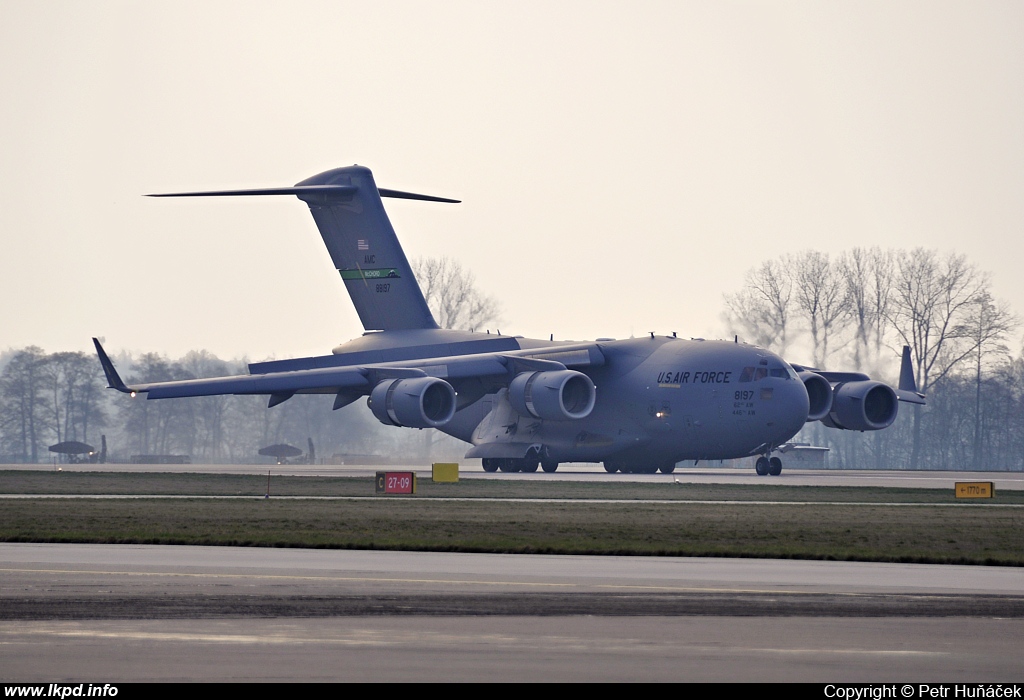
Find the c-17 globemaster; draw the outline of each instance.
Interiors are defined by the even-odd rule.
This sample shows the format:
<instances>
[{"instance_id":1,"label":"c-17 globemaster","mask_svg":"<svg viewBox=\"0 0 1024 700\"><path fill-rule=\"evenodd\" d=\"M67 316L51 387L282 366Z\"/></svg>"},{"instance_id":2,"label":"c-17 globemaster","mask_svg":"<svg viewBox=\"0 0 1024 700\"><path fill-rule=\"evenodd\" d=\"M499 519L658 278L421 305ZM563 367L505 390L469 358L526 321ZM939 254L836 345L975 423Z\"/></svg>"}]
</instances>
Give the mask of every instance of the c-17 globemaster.
<instances>
[{"instance_id":1,"label":"c-17 globemaster","mask_svg":"<svg viewBox=\"0 0 1024 700\"><path fill-rule=\"evenodd\" d=\"M557 342L438 328L382 205L382 196L450 203L454 200L377 188L369 168L353 166L323 172L291 187L154 195L170 196L294 195L307 204L366 331L361 337L334 348L331 355L249 364L248 375L125 385L98 341L94 342L110 388L151 399L232 394L269 396L269 408L305 392L334 395L335 410L366 396L373 415L386 425L438 429L472 445L465 457L482 459L484 471L554 471L563 462L602 462L608 472L671 473L679 461L740 458L758 455L756 473L779 475L783 463L774 453L810 421L820 421L830 428L864 431L886 429L896 418L899 401L925 403L916 389L908 347L904 349L899 386L896 390L861 373L820 371L790 364L771 351L744 343L657 336L588 342Z\"/></svg>"}]
</instances>

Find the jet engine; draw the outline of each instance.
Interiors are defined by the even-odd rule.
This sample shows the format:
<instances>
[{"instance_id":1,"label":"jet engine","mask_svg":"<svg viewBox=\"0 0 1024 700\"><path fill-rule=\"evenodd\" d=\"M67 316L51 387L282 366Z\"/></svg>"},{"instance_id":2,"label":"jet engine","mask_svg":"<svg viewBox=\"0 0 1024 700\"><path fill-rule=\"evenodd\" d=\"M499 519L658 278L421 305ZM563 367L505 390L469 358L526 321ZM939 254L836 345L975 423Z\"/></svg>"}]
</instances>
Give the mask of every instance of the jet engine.
<instances>
[{"instance_id":1,"label":"jet engine","mask_svg":"<svg viewBox=\"0 0 1024 700\"><path fill-rule=\"evenodd\" d=\"M596 396L595 386L587 375L572 370L559 370L539 372L524 372L517 375L509 385L509 400L514 409L522 415L548 420L559 421L582 419L590 414L595 404Z\"/></svg>"},{"instance_id":2,"label":"jet engine","mask_svg":"<svg viewBox=\"0 0 1024 700\"><path fill-rule=\"evenodd\" d=\"M826 417L832 408L833 402L833 392L831 384L821 375L813 372L803 371L798 373L799 378L803 382L809 398L809 408L807 422L817 421Z\"/></svg>"},{"instance_id":3,"label":"jet engine","mask_svg":"<svg viewBox=\"0 0 1024 700\"><path fill-rule=\"evenodd\" d=\"M431 377L416 377L418 378L384 380L378 383L371 392L368 404L374 416L385 425L390 425L415 428L440 427L449 422L454 415L456 404L456 395L452 386L443 380Z\"/></svg>"},{"instance_id":4,"label":"jet engine","mask_svg":"<svg viewBox=\"0 0 1024 700\"><path fill-rule=\"evenodd\" d=\"M854 381L838 385L833 391L832 409L828 416L821 421L827 426L843 429L863 431L884 429L891 425L897 416L898 408L898 401L895 391L885 384L875 381Z\"/></svg>"}]
</instances>

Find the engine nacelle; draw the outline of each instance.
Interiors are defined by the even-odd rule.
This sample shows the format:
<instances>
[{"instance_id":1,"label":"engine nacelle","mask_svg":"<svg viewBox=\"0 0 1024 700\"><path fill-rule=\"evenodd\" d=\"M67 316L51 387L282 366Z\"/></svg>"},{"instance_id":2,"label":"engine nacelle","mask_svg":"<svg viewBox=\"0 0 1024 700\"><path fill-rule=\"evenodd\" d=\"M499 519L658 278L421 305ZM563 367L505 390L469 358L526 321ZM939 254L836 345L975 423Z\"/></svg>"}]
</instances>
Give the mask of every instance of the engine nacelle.
<instances>
[{"instance_id":1,"label":"engine nacelle","mask_svg":"<svg viewBox=\"0 0 1024 700\"><path fill-rule=\"evenodd\" d=\"M890 387L878 381L855 381L838 385L833 391L832 409L828 417L822 420L825 425L842 429L863 431L884 429L892 424L898 414L898 401L895 391Z\"/></svg>"},{"instance_id":2,"label":"engine nacelle","mask_svg":"<svg viewBox=\"0 0 1024 700\"><path fill-rule=\"evenodd\" d=\"M807 422L817 421L826 417L832 409L833 401L833 392L831 384L821 375L813 372L803 371L798 373L799 378L803 382L809 398L809 408Z\"/></svg>"},{"instance_id":3,"label":"engine nacelle","mask_svg":"<svg viewBox=\"0 0 1024 700\"><path fill-rule=\"evenodd\" d=\"M524 372L517 375L509 385L509 400L514 409L523 416L527 415L546 420L561 421L582 419L590 414L596 402L596 389L589 377L579 372L570 370L539 372Z\"/></svg>"},{"instance_id":4,"label":"engine nacelle","mask_svg":"<svg viewBox=\"0 0 1024 700\"><path fill-rule=\"evenodd\" d=\"M419 428L440 427L449 422L454 415L456 406L456 395L452 386L443 380L431 377L416 377L418 378L384 380L378 383L371 392L368 404L374 416L384 424L404 427Z\"/></svg>"}]
</instances>

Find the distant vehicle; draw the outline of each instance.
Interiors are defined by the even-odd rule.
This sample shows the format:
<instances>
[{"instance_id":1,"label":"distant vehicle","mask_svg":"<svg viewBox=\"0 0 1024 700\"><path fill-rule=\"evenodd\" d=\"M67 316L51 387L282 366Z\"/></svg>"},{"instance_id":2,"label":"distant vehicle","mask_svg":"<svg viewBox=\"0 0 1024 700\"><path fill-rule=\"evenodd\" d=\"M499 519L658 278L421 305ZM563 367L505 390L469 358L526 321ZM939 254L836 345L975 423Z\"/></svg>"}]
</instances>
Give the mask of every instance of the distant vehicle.
<instances>
[{"instance_id":1,"label":"distant vehicle","mask_svg":"<svg viewBox=\"0 0 1024 700\"><path fill-rule=\"evenodd\" d=\"M884 429L895 421L899 400L922 404L911 369L909 348L905 348L898 390L860 373L819 371L791 364L766 349L737 342L656 336L589 342L557 342L438 328L383 207L382 196L455 203L450 199L377 188L369 168L353 166L329 170L290 187L155 195L171 197L200 196L294 195L307 204L367 333L334 349L331 355L250 364L243 376L125 385L98 341L93 340L111 389L152 399L229 394L268 394L270 408L300 393L331 394L335 410L366 396L373 415L386 425L438 429L472 445L465 457L482 459L484 471L555 471L561 462L602 462L607 472L671 473L681 460L729 459L758 455L756 470L760 475L781 473L782 458L772 455L809 421L820 421L830 428L863 431Z\"/></svg>"}]
</instances>

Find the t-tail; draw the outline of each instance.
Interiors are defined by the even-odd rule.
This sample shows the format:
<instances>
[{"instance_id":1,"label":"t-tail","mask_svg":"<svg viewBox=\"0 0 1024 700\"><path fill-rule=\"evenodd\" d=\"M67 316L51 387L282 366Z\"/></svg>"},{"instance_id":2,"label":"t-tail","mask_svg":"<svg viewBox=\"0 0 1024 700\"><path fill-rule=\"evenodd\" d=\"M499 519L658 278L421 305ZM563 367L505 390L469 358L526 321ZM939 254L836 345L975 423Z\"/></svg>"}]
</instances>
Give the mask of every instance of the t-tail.
<instances>
[{"instance_id":1,"label":"t-tail","mask_svg":"<svg viewBox=\"0 0 1024 700\"><path fill-rule=\"evenodd\" d=\"M344 282L365 330L397 330L438 328L382 204L381 197L389 197L453 203L457 200L377 188L370 169L356 165L327 171L307 179L292 187L149 195L158 197L278 195L294 195L307 203L334 264Z\"/></svg>"}]
</instances>

